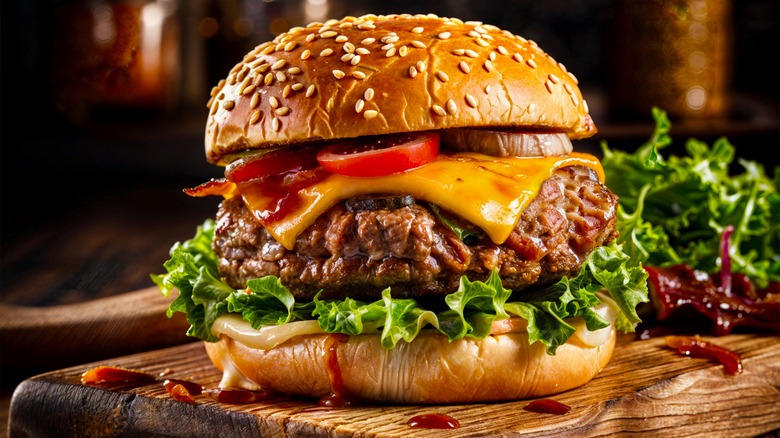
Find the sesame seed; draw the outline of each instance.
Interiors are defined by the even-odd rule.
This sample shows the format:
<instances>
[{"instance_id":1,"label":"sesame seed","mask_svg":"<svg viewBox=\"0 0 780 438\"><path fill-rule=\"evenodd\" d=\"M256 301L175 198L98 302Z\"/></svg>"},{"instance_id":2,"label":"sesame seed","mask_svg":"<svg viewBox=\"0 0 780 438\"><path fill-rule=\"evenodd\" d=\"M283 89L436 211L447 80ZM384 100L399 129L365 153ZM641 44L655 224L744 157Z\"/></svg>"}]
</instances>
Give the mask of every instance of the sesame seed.
<instances>
[{"instance_id":1,"label":"sesame seed","mask_svg":"<svg viewBox=\"0 0 780 438\"><path fill-rule=\"evenodd\" d=\"M467 33L468 37L469 36L476 38L480 37L480 34L477 32L473 30L472 30Z\"/></svg>"},{"instance_id":2,"label":"sesame seed","mask_svg":"<svg viewBox=\"0 0 780 438\"><path fill-rule=\"evenodd\" d=\"M330 97L327 103L326 104L326 110L327 112L331 112L333 109L335 105L335 102L334 97Z\"/></svg>"},{"instance_id":3,"label":"sesame seed","mask_svg":"<svg viewBox=\"0 0 780 438\"><path fill-rule=\"evenodd\" d=\"M282 97L285 98L287 98L291 92L292 90L292 88L290 84L287 84L284 88L282 93Z\"/></svg>"},{"instance_id":4,"label":"sesame seed","mask_svg":"<svg viewBox=\"0 0 780 438\"><path fill-rule=\"evenodd\" d=\"M589 108L587 103L586 100L583 99L582 102L584 111L587 113L589 112Z\"/></svg>"},{"instance_id":5,"label":"sesame seed","mask_svg":"<svg viewBox=\"0 0 780 438\"><path fill-rule=\"evenodd\" d=\"M340 70L333 70L332 72L335 78L336 77L338 79L342 79L345 75L346 74L342 71Z\"/></svg>"},{"instance_id":6,"label":"sesame seed","mask_svg":"<svg viewBox=\"0 0 780 438\"><path fill-rule=\"evenodd\" d=\"M245 88L244 89L241 94L243 95L247 95L253 92L256 88L254 84L251 84Z\"/></svg>"},{"instance_id":7,"label":"sesame seed","mask_svg":"<svg viewBox=\"0 0 780 438\"><path fill-rule=\"evenodd\" d=\"M392 43L388 43L390 44L385 44L385 45L381 47L381 50L385 51L390 49L394 47L394 44Z\"/></svg>"},{"instance_id":8,"label":"sesame seed","mask_svg":"<svg viewBox=\"0 0 780 438\"><path fill-rule=\"evenodd\" d=\"M219 105L213 105L212 107L211 105L210 115L214 115L217 111L219 107Z\"/></svg>"},{"instance_id":9,"label":"sesame seed","mask_svg":"<svg viewBox=\"0 0 780 438\"><path fill-rule=\"evenodd\" d=\"M305 39L308 42L312 42L316 37L317 36L313 33L310 34L309 33Z\"/></svg>"},{"instance_id":10,"label":"sesame seed","mask_svg":"<svg viewBox=\"0 0 780 438\"><path fill-rule=\"evenodd\" d=\"M270 67L270 65L266 63L262 63L257 67L257 71L261 73L265 73Z\"/></svg>"},{"instance_id":11,"label":"sesame seed","mask_svg":"<svg viewBox=\"0 0 780 438\"><path fill-rule=\"evenodd\" d=\"M343 50L347 53L354 53L355 49L355 46L351 43L348 42L343 45Z\"/></svg>"},{"instance_id":12,"label":"sesame seed","mask_svg":"<svg viewBox=\"0 0 780 438\"><path fill-rule=\"evenodd\" d=\"M478 57L478 53L471 49L468 49L464 51L465 55L471 58L475 58Z\"/></svg>"},{"instance_id":13,"label":"sesame seed","mask_svg":"<svg viewBox=\"0 0 780 438\"><path fill-rule=\"evenodd\" d=\"M366 45L368 45L373 43L377 40L374 38L366 38L361 41L361 44Z\"/></svg>"},{"instance_id":14,"label":"sesame seed","mask_svg":"<svg viewBox=\"0 0 780 438\"><path fill-rule=\"evenodd\" d=\"M338 35L338 32L328 30L330 31L327 31L320 33L320 37L323 38L332 38Z\"/></svg>"},{"instance_id":15,"label":"sesame seed","mask_svg":"<svg viewBox=\"0 0 780 438\"><path fill-rule=\"evenodd\" d=\"M313 84L307 88L305 95L306 97L310 97L315 93L316 89L315 85Z\"/></svg>"},{"instance_id":16,"label":"sesame seed","mask_svg":"<svg viewBox=\"0 0 780 438\"><path fill-rule=\"evenodd\" d=\"M276 50L274 46L268 46L260 53L263 55L268 55Z\"/></svg>"},{"instance_id":17,"label":"sesame seed","mask_svg":"<svg viewBox=\"0 0 780 438\"><path fill-rule=\"evenodd\" d=\"M474 40L478 43L477 44L483 47L488 47L489 45L489 43L482 38L477 38Z\"/></svg>"},{"instance_id":18,"label":"sesame seed","mask_svg":"<svg viewBox=\"0 0 780 438\"><path fill-rule=\"evenodd\" d=\"M360 62L361 58L359 55L355 55L350 61L351 66L352 65L356 65Z\"/></svg>"},{"instance_id":19,"label":"sesame seed","mask_svg":"<svg viewBox=\"0 0 780 438\"><path fill-rule=\"evenodd\" d=\"M357 113L361 113L362 112L364 108L365 102L363 99L358 99L355 105L355 110Z\"/></svg>"},{"instance_id":20,"label":"sesame seed","mask_svg":"<svg viewBox=\"0 0 780 438\"><path fill-rule=\"evenodd\" d=\"M410 66L409 69L409 76L413 78L419 73L415 67L416 66Z\"/></svg>"},{"instance_id":21,"label":"sesame seed","mask_svg":"<svg viewBox=\"0 0 780 438\"><path fill-rule=\"evenodd\" d=\"M451 33L449 32L442 32L438 34L438 38L444 40L449 39L451 35Z\"/></svg>"},{"instance_id":22,"label":"sesame seed","mask_svg":"<svg viewBox=\"0 0 780 438\"><path fill-rule=\"evenodd\" d=\"M453 52L454 55L460 56L464 55L465 51L464 49L455 49Z\"/></svg>"},{"instance_id":23,"label":"sesame seed","mask_svg":"<svg viewBox=\"0 0 780 438\"><path fill-rule=\"evenodd\" d=\"M418 34L422 33L424 31L423 27L416 27L412 29L412 32Z\"/></svg>"},{"instance_id":24,"label":"sesame seed","mask_svg":"<svg viewBox=\"0 0 780 438\"><path fill-rule=\"evenodd\" d=\"M491 61L495 61L496 57L496 53L494 52L490 52L489 55L489 60Z\"/></svg>"},{"instance_id":25,"label":"sesame seed","mask_svg":"<svg viewBox=\"0 0 780 438\"><path fill-rule=\"evenodd\" d=\"M352 76L358 79L364 79L366 78L366 74L360 71L354 71L352 74Z\"/></svg>"},{"instance_id":26,"label":"sesame seed","mask_svg":"<svg viewBox=\"0 0 780 438\"><path fill-rule=\"evenodd\" d=\"M565 90L568 94L572 94L573 90L571 86L567 83L564 83L563 86Z\"/></svg>"},{"instance_id":27,"label":"sesame seed","mask_svg":"<svg viewBox=\"0 0 780 438\"><path fill-rule=\"evenodd\" d=\"M491 61L486 59L483 65L484 69L488 72L492 72L493 68L493 65Z\"/></svg>"},{"instance_id":28,"label":"sesame seed","mask_svg":"<svg viewBox=\"0 0 780 438\"><path fill-rule=\"evenodd\" d=\"M344 35L338 35L340 36L336 37L335 41L340 43L348 41L348 37Z\"/></svg>"},{"instance_id":29,"label":"sesame seed","mask_svg":"<svg viewBox=\"0 0 780 438\"><path fill-rule=\"evenodd\" d=\"M359 29L364 30L368 30L376 28L374 24L370 22L365 22L367 23L362 23L357 26Z\"/></svg>"},{"instance_id":30,"label":"sesame seed","mask_svg":"<svg viewBox=\"0 0 780 438\"><path fill-rule=\"evenodd\" d=\"M481 34L485 34L488 32L484 28L480 26L477 26L473 29L476 31L480 33Z\"/></svg>"},{"instance_id":31,"label":"sesame seed","mask_svg":"<svg viewBox=\"0 0 780 438\"><path fill-rule=\"evenodd\" d=\"M366 110L363 114L364 118L368 120L369 119L375 118L378 114L378 111L374 110Z\"/></svg>"},{"instance_id":32,"label":"sesame seed","mask_svg":"<svg viewBox=\"0 0 780 438\"><path fill-rule=\"evenodd\" d=\"M546 80L548 81L545 81L545 86L550 94L552 94L554 90L553 89L553 84L550 80Z\"/></svg>"},{"instance_id":33,"label":"sesame seed","mask_svg":"<svg viewBox=\"0 0 780 438\"><path fill-rule=\"evenodd\" d=\"M419 61L416 63L416 67L419 72L421 72L421 73L426 71L427 67L426 63L423 61Z\"/></svg>"},{"instance_id":34,"label":"sesame seed","mask_svg":"<svg viewBox=\"0 0 780 438\"><path fill-rule=\"evenodd\" d=\"M276 115L283 116L289 114L290 110L290 108L285 106L283 107L278 108L274 111Z\"/></svg>"},{"instance_id":35,"label":"sesame seed","mask_svg":"<svg viewBox=\"0 0 780 438\"><path fill-rule=\"evenodd\" d=\"M564 72L568 72L568 71L565 65L559 62L558 65Z\"/></svg>"},{"instance_id":36,"label":"sesame seed","mask_svg":"<svg viewBox=\"0 0 780 438\"><path fill-rule=\"evenodd\" d=\"M393 43L397 42L400 38L398 36L394 35L391 34L381 38L380 40L381 42L386 44L389 43Z\"/></svg>"},{"instance_id":37,"label":"sesame seed","mask_svg":"<svg viewBox=\"0 0 780 438\"><path fill-rule=\"evenodd\" d=\"M432 107L432 109L437 115L442 116L446 116L447 114L445 110L441 106L434 104Z\"/></svg>"},{"instance_id":38,"label":"sesame seed","mask_svg":"<svg viewBox=\"0 0 780 438\"><path fill-rule=\"evenodd\" d=\"M528 112L529 114L533 114L534 113L536 108L536 104L532 103L528 105Z\"/></svg>"},{"instance_id":39,"label":"sesame seed","mask_svg":"<svg viewBox=\"0 0 780 438\"><path fill-rule=\"evenodd\" d=\"M416 40L412 40L411 43L411 45L417 48L426 48L426 46L423 42Z\"/></svg>"},{"instance_id":40,"label":"sesame seed","mask_svg":"<svg viewBox=\"0 0 780 438\"><path fill-rule=\"evenodd\" d=\"M492 88L490 84L486 85L485 89L485 93L488 94L489 94Z\"/></svg>"},{"instance_id":41,"label":"sesame seed","mask_svg":"<svg viewBox=\"0 0 780 438\"><path fill-rule=\"evenodd\" d=\"M499 45L497 48L498 52L503 55L506 56L509 54L506 48L502 46Z\"/></svg>"},{"instance_id":42,"label":"sesame seed","mask_svg":"<svg viewBox=\"0 0 780 438\"><path fill-rule=\"evenodd\" d=\"M576 106L578 103L578 99L576 95L577 94L571 94L570 96L572 103Z\"/></svg>"},{"instance_id":43,"label":"sesame seed","mask_svg":"<svg viewBox=\"0 0 780 438\"><path fill-rule=\"evenodd\" d=\"M407 46L403 46L398 49L398 53L401 57L405 57L407 55L408 51L408 47Z\"/></svg>"},{"instance_id":44,"label":"sesame seed","mask_svg":"<svg viewBox=\"0 0 780 438\"><path fill-rule=\"evenodd\" d=\"M526 62L527 65L532 68L536 68L537 66L536 62L532 59L529 58Z\"/></svg>"},{"instance_id":45,"label":"sesame seed","mask_svg":"<svg viewBox=\"0 0 780 438\"><path fill-rule=\"evenodd\" d=\"M468 105L475 108L478 106L478 102L476 98L469 94L466 94L465 96L465 100Z\"/></svg>"},{"instance_id":46,"label":"sesame seed","mask_svg":"<svg viewBox=\"0 0 780 438\"><path fill-rule=\"evenodd\" d=\"M293 50L294 50L297 45L298 44L294 41L291 41L286 44L285 43L284 50L285 52L289 52Z\"/></svg>"},{"instance_id":47,"label":"sesame seed","mask_svg":"<svg viewBox=\"0 0 780 438\"><path fill-rule=\"evenodd\" d=\"M375 93L373 89L374 88L367 88L364 93L364 97L366 101L371 101L373 98Z\"/></svg>"},{"instance_id":48,"label":"sesame seed","mask_svg":"<svg viewBox=\"0 0 780 438\"><path fill-rule=\"evenodd\" d=\"M442 71L438 71L436 72L436 76L440 81L445 82L447 82L449 79L448 75L444 72Z\"/></svg>"},{"instance_id":49,"label":"sesame seed","mask_svg":"<svg viewBox=\"0 0 780 438\"><path fill-rule=\"evenodd\" d=\"M306 60L304 59L308 59L311 55L311 51L309 49L305 49L302 53L301 55L301 59Z\"/></svg>"},{"instance_id":50,"label":"sesame seed","mask_svg":"<svg viewBox=\"0 0 780 438\"><path fill-rule=\"evenodd\" d=\"M368 49L361 47L356 49L356 53L360 55L366 55L370 54L370 51Z\"/></svg>"},{"instance_id":51,"label":"sesame seed","mask_svg":"<svg viewBox=\"0 0 780 438\"><path fill-rule=\"evenodd\" d=\"M576 84L578 84L578 80L574 74L570 72L567 72L567 73L574 82Z\"/></svg>"},{"instance_id":52,"label":"sesame seed","mask_svg":"<svg viewBox=\"0 0 780 438\"><path fill-rule=\"evenodd\" d=\"M457 105L454 100L450 99L446 102L446 106L447 112L454 115L458 112L458 108Z\"/></svg>"},{"instance_id":53,"label":"sesame seed","mask_svg":"<svg viewBox=\"0 0 780 438\"><path fill-rule=\"evenodd\" d=\"M276 72L276 79L280 82L285 82L287 79L285 73L280 71L281 72Z\"/></svg>"},{"instance_id":54,"label":"sesame seed","mask_svg":"<svg viewBox=\"0 0 780 438\"><path fill-rule=\"evenodd\" d=\"M277 98L273 96L270 96L269 99L269 105L273 108L278 108L279 106L279 102Z\"/></svg>"},{"instance_id":55,"label":"sesame seed","mask_svg":"<svg viewBox=\"0 0 780 438\"><path fill-rule=\"evenodd\" d=\"M250 107L253 109L257 108L260 102L260 98L258 93L254 93L256 94L253 94L251 99L250 102Z\"/></svg>"},{"instance_id":56,"label":"sesame seed","mask_svg":"<svg viewBox=\"0 0 780 438\"><path fill-rule=\"evenodd\" d=\"M517 62L521 63L524 62L523 58L519 53L515 53L512 58Z\"/></svg>"},{"instance_id":57,"label":"sesame seed","mask_svg":"<svg viewBox=\"0 0 780 438\"><path fill-rule=\"evenodd\" d=\"M293 91L298 91L302 89L304 85L301 83L296 83L291 86L291 87Z\"/></svg>"},{"instance_id":58,"label":"sesame seed","mask_svg":"<svg viewBox=\"0 0 780 438\"><path fill-rule=\"evenodd\" d=\"M299 67L292 67L287 70L287 73L290 75L300 74L301 70Z\"/></svg>"},{"instance_id":59,"label":"sesame seed","mask_svg":"<svg viewBox=\"0 0 780 438\"><path fill-rule=\"evenodd\" d=\"M272 121L272 129L277 132L279 131L280 127L280 122L278 118L274 117Z\"/></svg>"},{"instance_id":60,"label":"sesame seed","mask_svg":"<svg viewBox=\"0 0 780 438\"><path fill-rule=\"evenodd\" d=\"M458 65L460 69L463 73L468 73L470 72L470 68L466 62L464 61L460 61L460 62Z\"/></svg>"},{"instance_id":61,"label":"sesame seed","mask_svg":"<svg viewBox=\"0 0 780 438\"><path fill-rule=\"evenodd\" d=\"M549 80L553 83L556 84L560 82L560 79L555 75L551 73L548 76Z\"/></svg>"},{"instance_id":62,"label":"sesame seed","mask_svg":"<svg viewBox=\"0 0 780 438\"><path fill-rule=\"evenodd\" d=\"M255 124L259 121L261 113L259 112L261 111L255 111L251 114L249 122L251 124Z\"/></svg>"},{"instance_id":63,"label":"sesame seed","mask_svg":"<svg viewBox=\"0 0 780 438\"><path fill-rule=\"evenodd\" d=\"M327 56L331 55L333 52L334 51L330 48L326 48L320 52L320 56L324 57Z\"/></svg>"},{"instance_id":64,"label":"sesame seed","mask_svg":"<svg viewBox=\"0 0 780 438\"><path fill-rule=\"evenodd\" d=\"M346 62L352 61L350 60L356 56L352 53L347 53L341 57L341 61Z\"/></svg>"},{"instance_id":65,"label":"sesame seed","mask_svg":"<svg viewBox=\"0 0 780 438\"><path fill-rule=\"evenodd\" d=\"M281 59L272 64L271 69L274 70L278 70L282 68L286 65L286 60L282 59Z\"/></svg>"},{"instance_id":66,"label":"sesame seed","mask_svg":"<svg viewBox=\"0 0 780 438\"><path fill-rule=\"evenodd\" d=\"M386 57L390 57L394 56L396 52L396 48L395 47L391 47L386 53L385 55Z\"/></svg>"},{"instance_id":67,"label":"sesame seed","mask_svg":"<svg viewBox=\"0 0 780 438\"><path fill-rule=\"evenodd\" d=\"M232 110L234 107L235 106L235 102L231 100L227 100L223 102L223 108L225 108L227 110Z\"/></svg>"},{"instance_id":68,"label":"sesame seed","mask_svg":"<svg viewBox=\"0 0 780 438\"><path fill-rule=\"evenodd\" d=\"M274 74L270 72L265 75L264 80L265 85L269 85L273 82L274 76Z\"/></svg>"}]
</instances>

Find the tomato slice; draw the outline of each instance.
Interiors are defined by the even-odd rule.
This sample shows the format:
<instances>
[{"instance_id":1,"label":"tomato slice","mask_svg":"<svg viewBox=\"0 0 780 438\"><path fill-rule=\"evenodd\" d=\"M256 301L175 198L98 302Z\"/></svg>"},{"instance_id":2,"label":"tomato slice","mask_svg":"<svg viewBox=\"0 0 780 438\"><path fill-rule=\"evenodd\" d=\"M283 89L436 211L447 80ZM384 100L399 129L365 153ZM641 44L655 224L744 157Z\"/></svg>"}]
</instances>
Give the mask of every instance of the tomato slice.
<instances>
[{"instance_id":1,"label":"tomato slice","mask_svg":"<svg viewBox=\"0 0 780 438\"><path fill-rule=\"evenodd\" d=\"M293 149L289 148L272 151L239 159L228 164L225 171L225 176L228 181L235 183L241 183L260 178L310 170L320 167L316 159L316 147L308 146L301 149Z\"/></svg>"},{"instance_id":2,"label":"tomato slice","mask_svg":"<svg viewBox=\"0 0 780 438\"><path fill-rule=\"evenodd\" d=\"M398 134L355 139L326 146L317 155L317 161L325 168L331 172L354 177L372 177L393 174L416 168L435 160L439 150L439 134L434 132L420 132Z\"/></svg>"}]
</instances>

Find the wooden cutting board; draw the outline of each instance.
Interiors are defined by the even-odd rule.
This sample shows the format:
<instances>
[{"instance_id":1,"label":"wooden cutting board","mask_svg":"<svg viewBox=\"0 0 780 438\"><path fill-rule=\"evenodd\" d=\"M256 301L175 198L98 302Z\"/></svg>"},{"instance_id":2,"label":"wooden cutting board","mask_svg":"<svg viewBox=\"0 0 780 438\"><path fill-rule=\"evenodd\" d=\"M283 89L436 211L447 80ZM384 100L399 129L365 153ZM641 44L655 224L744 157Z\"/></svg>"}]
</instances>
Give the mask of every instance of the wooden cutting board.
<instances>
[{"instance_id":1,"label":"wooden cutting board","mask_svg":"<svg viewBox=\"0 0 780 438\"><path fill-rule=\"evenodd\" d=\"M614 357L602 373L585 386L550 397L572 407L566 415L539 414L523 410L529 401L439 406L365 406L345 408L319 407L316 402L275 396L260 403L242 405L218 403L203 395L196 397L196 405L173 400L161 385L166 377L195 381L208 388L217 388L221 375L208 360L202 343L193 343L62 369L25 380L17 388L12 399L9 426L10 436L179 436L183 437L256 436L398 437L513 436L583 436L629 434L688 436L754 436L780 429L780 336L736 335L708 339L743 356L744 373L734 376L726 375L722 366L706 360L685 357L665 347L663 338L636 341L633 335L623 335L619 339ZM119 385L100 387L80 384L80 374L97 365L120 366L158 375L165 374L157 383L137 387ZM445 413L459 420L460 427L453 430L421 429L407 426L407 420L420 413Z\"/></svg>"}]
</instances>

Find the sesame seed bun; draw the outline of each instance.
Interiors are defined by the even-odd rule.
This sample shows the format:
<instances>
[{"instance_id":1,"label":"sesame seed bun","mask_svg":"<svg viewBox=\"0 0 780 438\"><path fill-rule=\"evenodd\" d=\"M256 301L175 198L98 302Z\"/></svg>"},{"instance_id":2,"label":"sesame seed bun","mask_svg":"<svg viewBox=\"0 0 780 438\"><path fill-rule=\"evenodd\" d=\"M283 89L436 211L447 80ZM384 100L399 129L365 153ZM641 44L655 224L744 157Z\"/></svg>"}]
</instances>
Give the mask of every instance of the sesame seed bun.
<instances>
[{"instance_id":1,"label":"sesame seed bun","mask_svg":"<svg viewBox=\"0 0 780 438\"><path fill-rule=\"evenodd\" d=\"M587 138L596 133L575 77L533 42L490 25L428 15L371 16L351 17L294 28L255 48L212 90L205 136L206 156L210 163L224 164L227 155L247 150L276 147L308 141L463 127L484 127L567 133L571 139Z\"/></svg>"}]
</instances>

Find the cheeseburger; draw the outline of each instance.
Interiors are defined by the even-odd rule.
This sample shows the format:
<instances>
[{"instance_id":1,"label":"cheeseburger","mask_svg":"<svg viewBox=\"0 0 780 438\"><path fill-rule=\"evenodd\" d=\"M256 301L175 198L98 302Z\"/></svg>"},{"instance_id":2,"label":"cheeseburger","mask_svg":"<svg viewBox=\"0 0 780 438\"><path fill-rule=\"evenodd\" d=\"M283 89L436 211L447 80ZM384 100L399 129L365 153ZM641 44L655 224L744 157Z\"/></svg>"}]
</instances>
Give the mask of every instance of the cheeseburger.
<instances>
[{"instance_id":1,"label":"cheeseburger","mask_svg":"<svg viewBox=\"0 0 780 438\"><path fill-rule=\"evenodd\" d=\"M225 176L184 191L191 196L223 196L215 220L206 220L191 240L174 245L164 274L152 276L165 294L179 291L168 312L186 312L191 335L204 340L209 357L224 374L221 386L238 386L318 399L425 404L478 402L538 397L584 385L604 368L613 353L617 330L630 331L639 320L634 307L647 299L646 276L615 244L617 198L604 184L604 173L597 157L573 151L571 142L597 133L574 76L531 41L491 25L429 15L367 15L295 27L249 52L212 91L205 134L205 151L208 162L225 167Z\"/></svg>"}]
</instances>

